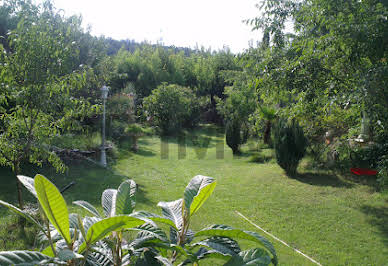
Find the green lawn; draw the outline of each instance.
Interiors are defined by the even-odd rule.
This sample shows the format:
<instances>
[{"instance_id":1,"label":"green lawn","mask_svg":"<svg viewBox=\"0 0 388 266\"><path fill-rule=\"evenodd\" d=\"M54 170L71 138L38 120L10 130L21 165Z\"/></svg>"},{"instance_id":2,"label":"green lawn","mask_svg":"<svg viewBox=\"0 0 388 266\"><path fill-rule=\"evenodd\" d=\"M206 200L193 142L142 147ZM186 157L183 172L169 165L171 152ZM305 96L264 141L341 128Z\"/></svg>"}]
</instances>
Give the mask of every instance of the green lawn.
<instances>
[{"instance_id":1,"label":"green lawn","mask_svg":"<svg viewBox=\"0 0 388 266\"><path fill-rule=\"evenodd\" d=\"M388 261L388 195L376 192L371 186L338 175L301 168L299 177L288 178L273 160L263 164L250 162L250 150L255 145L245 145L243 155L235 158L225 143L223 160L221 146L225 136L215 128L209 126L186 137L186 155L183 159L183 148L178 152L178 140L174 138L165 139L163 149L159 137L147 137L139 142L140 151L136 154L130 152L130 143L124 141L118 147L120 152L117 159L109 161L112 170L101 169L88 162L73 162L65 174L56 174L54 170L46 169L31 169L24 174L31 175L39 171L52 179L54 183L61 187L74 180L78 183L63 194L69 204L74 200L83 199L99 207L102 190L111 187L116 188L124 179L133 178L139 185L137 211L142 209L160 213L156 205L160 201L170 201L182 197L183 191L189 180L198 174L214 177L218 183L214 193L193 219L192 224L193 229L198 229L211 224L220 223L255 231L266 237L275 245L281 265L314 265L306 259L263 233L237 215L235 211L240 212L261 227L318 261L323 265L385 265ZM16 240L20 234L12 225L16 218L1 207L0 240L0 249L22 248L33 244L33 238L26 237L21 240ZM16 203L15 182L8 170L2 169L0 173L2 180L0 191L0 199ZM266 155L271 155L271 150L265 150ZM71 206L72 211L79 210ZM14 231L9 235L8 230ZM168 145L168 157L166 151Z\"/></svg>"}]
</instances>

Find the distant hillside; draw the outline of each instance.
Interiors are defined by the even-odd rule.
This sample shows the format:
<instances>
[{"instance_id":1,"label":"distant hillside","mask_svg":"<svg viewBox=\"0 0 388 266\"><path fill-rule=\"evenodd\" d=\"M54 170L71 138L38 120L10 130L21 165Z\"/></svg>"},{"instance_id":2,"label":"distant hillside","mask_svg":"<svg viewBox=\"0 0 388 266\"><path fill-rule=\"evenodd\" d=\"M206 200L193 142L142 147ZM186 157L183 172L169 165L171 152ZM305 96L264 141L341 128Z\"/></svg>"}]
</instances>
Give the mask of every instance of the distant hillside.
<instances>
[{"instance_id":1,"label":"distant hillside","mask_svg":"<svg viewBox=\"0 0 388 266\"><path fill-rule=\"evenodd\" d=\"M125 39L127 40L116 40L111 38L107 38L106 37L105 42L107 46L107 54L110 55L115 55L122 47L126 50L132 53L133 52L138 48L140 48L145 45L149 45L155 47L162 47L169 50L174 50L176 54L177 53L183 51L186 56L190 56L192 54L196 52L196 50L190 48L184 47L166 46L158 44L151 44L146 42L142 42L140 43L133 40Z\"/></svg>"}]
</instances>

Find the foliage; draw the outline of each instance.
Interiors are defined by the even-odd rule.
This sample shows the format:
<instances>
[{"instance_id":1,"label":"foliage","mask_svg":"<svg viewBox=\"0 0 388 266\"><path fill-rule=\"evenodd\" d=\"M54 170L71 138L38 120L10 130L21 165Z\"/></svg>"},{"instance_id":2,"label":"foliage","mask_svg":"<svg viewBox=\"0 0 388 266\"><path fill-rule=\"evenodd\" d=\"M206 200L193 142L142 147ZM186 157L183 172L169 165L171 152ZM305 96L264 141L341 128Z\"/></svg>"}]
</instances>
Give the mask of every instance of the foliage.
<instances>
[{"instance_id":1,"label":"foliage","mask_svg":"<svg viewBox=\"0 0 388 266\"><path fill-rule=\"evenodd\" d=\"M272 160L273 158L273 156L263 153L263 151L260 151L255 153L250 157L249 162L261 163L265 163Z\"/></svg>"},{"instance_id":2,"label":"foliage","mask_svg":"<svg viewBox=\"0 0 388 266\"><path fill-rule=\"evenodd\" d=\"M244 123L248 123L250 117L254 112L257 106L257 100L256 93L254 87L250 83L250 76L243 72L233 71L228 71L224 74L229 76L229 81L234 84L225 88L224 94L225 100L217 98L217 108L218 112L222 115L225 121L233 119L237 119Z\"/></svg>"},{"instance_id":3,"label":"foliage","mask_svg":"<svg viewBox=\"0 0 388 266\"><path fill-rule=\"evenodd\" d=\"M291 241L300 250L323 265L340 264L356 264L360 261L369 261L373 264L384 265L385 261L386 239L384 232L387 193L375 193L375 178L368 178L368 181L349 175L349 168L342 174L311 167L303 162L298 169L299 176L295 179L284 179L284 171L276 163L276 158L265 164L248 162L255 147L248 144L241 147L242 152L248 151L246 155L237 158L232 155L232 150L225 145L222 160L219 154L219 143L225 143L224 129L209 124L186 132L186 155L184 159L178 157L178 141L174 138L168 138L169 156L167 160L160 156L163 147L159 136L145 136L143 141L139 142L139 154L129 153L131 142L127 139L121 141L115 171L106 169L87 161L71 161L65 174L57 173L49 168L27 168L22 172L26 175L33 176L39 172L50 178L59 189L65 186L71 181L77 182L75 186L63 193L70 211L78 213L82 216L94 216L78 209L71 202L78 199L87 200L102 214L100 200L102 191L107 188L118 188L121 182L128 178L133 178L138 185L135 211L146 210L161 215L156 203L162 200L171 201L182 197L184 188L195 173L209 173L216 178L217 185L212 195L191 220L191 229L198 230L213 223L224 223L237 228L255 231L270 240L275 247L280 264L303 265L309 263L306 258L278 242L251 226L233 211L237 210L254 223L288 243ZM28 223L26 227L26 236L20 236L20 230L16 226L18 217L0 206L0 250L39 250L35 238L37 230ZM12 203L17 203L17 198L13 189L15 181L12 172L6 168L0 168L0 175L2 182L0 189L0 199ZM198 157L197 148L189 143L193 135L207 136L210 140L203 157ZM199 265L221 265L221 260L200 260ZM264 156L271 156L272 150L262 149ZM241 242L241 247L245 249L249 243ZM31 201L32 197L26 192L26 197ZM348 241L337 241L339 238L348 239ZM365 243L361 247L353 243ZM134 239L133 234L125 239ZM260 209L260 217L256 216ZM306 235L306 227L310 231Z\"/></svg>"},{"instance_id":4,"label":"foliage","mask_svg":"<svg viewBox=\"0 0 388 266\"><path fill-rule=\"evenodd\" d=\"M65 201L56 187L47 179L41 175L37 175L34 179L23 176L17 176L28 190L38 198L44 219L42 224L27 213L8 203L0 200L0 204L21 215L40 228L42 232L41 240L46 240L49 245L40 252L36 251L14 251L0 252L0 261L17 265L25 263L43 264L51 262L67 265L123 265L158 264L171 265L180 261L180 265L191 263L197 264L199 260L214 257L224 259L227 265L233 265L238 261L246 261L249 253L250 260L261 261L262 265L277 264L277 258L275 250L269 241L254 232L240 230L224 225L214 225L194 233L189 228L191 218L199 209L213 192L216 184L213 178L198 175L192 179L185 189L183 198L172 202L161 202L157 205L162 208L163 217L143 211L134 213L136 185L134 181L130 180L124 181L117 189L108 189L103 192L101 201L105 218L90 203L83 201L73 202L90 213L94 216L82 218L76 214L69 215ZM261 247L242 251L237 242L232 238L238 238L254 242ZM134 230L138 232L137 237L132 241L125 240L123 232L129 230ZM155 223L164 224L170 226L170 239ZM194 242L197 237L199 241Z\"/></svg>"},{"instance_id":5,"label":"foliage","mask_svg":"<svg viewBox=\"0 0 388 266\"><path fill-rule=\"evenodd\" d=\"M212 53L203 49L187 54L166 47L143 44L133 51L128 51L121 49L112 59L114 67L111 80L111 85L114 91L119 91L126 87L128 84L132 84L135 92L138 97L137 105L141 104L142 99L150 95L152 91L163 83L176 84L181 86L191 88L198 96L206 97L210 103L206 108L206 114L209 121L216 121L218 116L215 109L215 97L223 98L224 88L231 83L225 78L223 72L226 70L234 70L238 68L234 55L227 49Z\"/></svg>"},{"instance_id":6,"label":"foliage","mask_svg":"<svg viewBox=\"0 0 388 266\"><path fill-rule=\"evenodd\" d=\"M197 124L199 119L199 103L194 93L188 88L173 84L161 84L157 89L153 90L151 95L144 99L144 109L147 113L147 115L152 122L152 124L158 127L162 134L170 134L177 133L184 126L193 126Z\"/></svg>"},{"instance_id":7,"label":"foliage","mask_svg":"<svg viewBox=\"0 0 388 266\"><path fill-rule=\"evenodd\" d=\"M325 146L324 137L327 132L339 142L339 146L346 145L347 140L356 138L360 133L362 113L366 113L370 120L371 140L380 144L386 143L383 132L387 127L387 72L387 34L386 19L388 12L388 6L379 0L363 1L340 1L324 0L302 1L288 0L284 1L266 0L259 7L262 11L260 17L248 20L254 29L260 29L265 33L262 42L258 48L249 50L245 56L249 64L256 66L257 86L260 100L267 104L276 104L279 108L278 114L297 120L303 128L310 143L313 157L320 160L326 151L332 152L333 147ZM286 25L289 20L293 25L293 34L288 34ZM339 154L343 159L347 154Z\"/></svg>"},{"instance_id":8,"label":"foliage","mask_svg":"<svg viewBox=\"0 0 388 266\"><path fill-rule=\"evenodd\" d=\"M277 117L276 113L276 109L268 106L261 106L259 105L258 111L259 111L255 122L257 128L259 124L264 123L263 130L263 143L272 146L271 136L271 132L272 126L274 122Z\"/></svg>"},{"instance_id":9,"label":"foliage","mask_svg":"<svg viewBox=\"0 0 388 266\"><path fill-rule=\"evenodd\" d=\"M83 220L78 214L69 214L66 203L58 189L47 179L41 175L37 175L34 179L23 176L18 176L19 180L25 185L27 189L37 197L42 212L43 222L36 220L26 212L1 200L0 204L22 216L34 224L41 230L40 241L48 246L41 251L29 255L30 251L17 251L1 252L0 258L13 264L20 265L24 263L32 263L31 259L34 258L34 264L53 262L66 265L85 265L86 260L90 262L96 257L101 259L97 251L101 245L99 241L109 235L114 231L119 231L125 228L130 228L139 226L145 223L142 219L126 216L119 216L102 219L98 217L85 217ZM116 202L109 202L117 206L118 214L132 205L127 205L123 206L122 201L134 194L125 189L128 182L122 185L125 195L118 194ZM99 262L106 262L105 259Z\"/></svg>"},{"instance_id":10,"label":"foliage","mask_svg":"<svg viewBox=\"0 0 388 266\"><path fill-rule=\"evenodd\" d=\"M382 190L386 190L388 187L388 161L387 154L386 154L381 157L379 162L378 164L378 168L379 172L378 173L378 177L377 182L378 180L379 185Z\"/></svg>"},{"instance_id":11,"label":"foliage","mask_svg":"<svg viewBox=\"0 0 388 266\"><path fill-rule=\"evenodd\" d=\"M248 136L249 132L247 127L238 120L236 119L231 119L233 120L228 121L226 125L226 142L228 146L232 149L233 153L233 154L237 154L241 151L239 149L242 144L246 143Z\"/></svg>"},{"instance_id":12,"label":"foliage","mask_svg":"<svg viewBox=\"0 0 388 266\"><path fill-rule=\"evenodd\" d=\"M135 121L135 110L134 95L130 93L126 94L127 93L119 93L110 97L107 101L107 115L110 120L118 120L129 123Z\"/></svg>"},{"instance_id":13,"label":"foliage","mask_svg":"<svg viewBox=\"0 0 388 266\"><path fill-rule=\"evenodd\" d=\"M19 11L21 18L15 29L10 32L8 40L10 51L7 51L0 47L1 60L0 73L1 80L0 87L1 92L0 101L1 114L0 119L3 126L0 130L0 164L10 166L17 175L20 171L21 162L27 162L39 165L46 161L53 165L57 170L64 170L64 165L56 155L50 151L49 146L51 139L65 130L80 128L80 119L96 111L85 98L76 93L83 88L89 79L94 79L94 72L87 67L80 67L77 63L80 59L79 48L76 43L78 39L74 36L79 26L79 21L62 17L53 7L50 2L45 2L41 8L34 6L28 2L20 2ZM19 200L19 206L23 206L20 183L18 184Z\"/></svg>"},{"instance_id":14,"label":"foliage","mask_svg":"<svg viewBox=\"0 0 388 266\"><path fill-rule=\"evenodd\" d=\"M139 138L140 138L148 134L148 135L152 133L152 130L149 128L144 128L142 125L134 123L129 125L125 128L125 134L131 137L132 143L132 148L136 153L138 149L138 142Z\"/></svg>"},{"instance_id":15,"label":"foliage","mask_svg":"<svg viewBox=\"0 0 388 266\"><path fill-rule=\"evenodd\" d=\"M307 144L307 140L304 135L303 130L294 120L290 123L284 120L279 120L274 131L274 144L276 155L277 163L285 170L288 175L295 175L300 160L304 157L306 150Z\"/></svg>"}]
</instances>

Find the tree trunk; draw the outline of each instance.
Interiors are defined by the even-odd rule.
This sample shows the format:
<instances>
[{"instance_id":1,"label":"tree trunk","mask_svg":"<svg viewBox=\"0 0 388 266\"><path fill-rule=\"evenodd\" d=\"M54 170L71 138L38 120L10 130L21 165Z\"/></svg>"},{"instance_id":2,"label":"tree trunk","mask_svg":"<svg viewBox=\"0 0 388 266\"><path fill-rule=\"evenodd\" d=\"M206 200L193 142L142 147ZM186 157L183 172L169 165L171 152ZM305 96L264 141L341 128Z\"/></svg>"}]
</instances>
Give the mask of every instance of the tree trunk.
<instances>
[{"instance_id":1,"label":"tree trunk","mask_svg":"<svg viewBox=\"0 0 388 266\"><path fill-rule=\"evenodd\" d=\"M14 173L16 178L17 184L18 199L19 207L22 211L24 208L24 204L22 196L22 184L17 177L19 175L20 169L20 162L14 162ZM24 235L26 234L24 228L24 227L26 224L26 219L23 217L19 216L18 223Z\"/></svg>"},{"instance_id":2,"label":"tree trunk","mask_svg":"<svg viewBox=\"0 0 388 266\"><path fill-rule=\"evenodd\" d=\"M20 167L19 164L20 164L19 162L15 162L14 165L14 172L17 182L17 186L18 198L19 208L22 209L24 208L24 204L22 196L22 184L17 177L19 174L20 169L18 168Z\"/></svg>"},{"instance_id":3,"label":"tree trunk","mask_svg":"<svg viewBox=\"0 0 388 266\"><path fill-rule=\"evenodd\" d=\"M271 122L272 121L268 120L266 121L266 125L263 138L264 144L270 145L271 140L270 135L271 137Z\"/></svg>"}]
</instances>

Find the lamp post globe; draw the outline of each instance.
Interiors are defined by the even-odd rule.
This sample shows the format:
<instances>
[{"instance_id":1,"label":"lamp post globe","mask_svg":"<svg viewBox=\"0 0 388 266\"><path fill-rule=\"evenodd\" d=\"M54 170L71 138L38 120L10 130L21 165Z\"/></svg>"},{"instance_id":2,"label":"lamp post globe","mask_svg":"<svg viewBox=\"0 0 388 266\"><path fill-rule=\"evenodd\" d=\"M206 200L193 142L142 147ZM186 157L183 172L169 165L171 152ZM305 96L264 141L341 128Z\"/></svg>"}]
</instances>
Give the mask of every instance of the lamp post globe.
<instances>
[{"instance_id":1,"label":"lamp post globe","mask_svg":"<svg viewBox=\"0 0 388 266\"><path fill-rule=\"evenodd\" d=\"M102 136L101 155L101 164L105 167L107 166L106 155L105 136L105 117L106 112L105 108L107 96L108 96L109 89L110 88L104 85L101 89L103 102L103 110L102 129Z\"/></svg>"}]
</instances>

